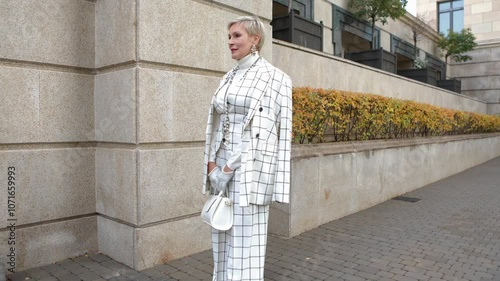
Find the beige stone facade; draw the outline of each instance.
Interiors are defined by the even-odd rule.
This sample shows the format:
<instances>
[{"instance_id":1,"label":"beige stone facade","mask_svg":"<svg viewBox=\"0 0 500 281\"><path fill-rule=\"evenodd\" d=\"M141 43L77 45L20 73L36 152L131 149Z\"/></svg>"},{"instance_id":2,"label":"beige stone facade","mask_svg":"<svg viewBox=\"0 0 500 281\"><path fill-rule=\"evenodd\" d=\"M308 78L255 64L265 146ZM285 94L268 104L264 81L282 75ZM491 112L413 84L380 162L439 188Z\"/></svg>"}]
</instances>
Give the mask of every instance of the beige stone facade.
<instances>
[{"instance_id":1,"label":"beige stone facade","mask_svg":"<svg viewBox=\"0 0 500 281\"><path fill-rule=\"evenodd\" d=\"M450 64L448 76L458 78L462 81L462 94L480 99L488 103L489 113L499 115L500 113L500 68L498 67L500 64L500 1L494 0L464 0L464 14L463 18L464 24L464 28L470 28L476 37L477 48L469 53L473 60L464 63L448 62ZM417 0L417 13L429 13L436 20L438 3L442 1L430 0ZM433 28L437 29L437 21Z\"/></svg>"},{"instance_id":2,"label":"beige stone facade","mask_svg":"<svg viewBox=\"0 0 500 281\"><path fill-rule=\"evenodd\" d=\"M316 21L323 20L325 24L324 53L307 50L271 39L272 0L220 0L0 0L0 34L4 35L0 43L0 170L4 179L9 166L16 168L16 189L15 202L17 270L43 265L97 250L138 270L210 248L210 229L197 218L205 197L200 193L204 135L209 102L221 76L234 65L227 50L226 22L240 15L258 15L268 27L267 38L262 55L290 74L298 86L310 86L367 92L482 113L488 112L489 105L475 98L465 97L379 71L333 56L331 16L332 4L346 6L346 1L317 0L315 7ZM0 200L0 253L7 253L8 226L7 200ZM401 22L392 22L382 28L382 40L386 45L391 32L400 32ZM429 52L434 52L433 39L425 39L420 47ZM1 254L0 262L6 263L6 256Z\"/></svg>"},{"instance_id":3,"label":"beige stone facade","mask_svg":"<svg viewBox=\"0 0 500 281\"><path fill-rule=\"evenodd\" d=\"M226 22L238 16L256 14L269 26L268 40L262 53L271 61L271 1L239 1L79 0L0 0L0 33L4 36L0 43L0 144L0 167L5 173L8 167L15 167L17 172L16 213L16 270L38 266L97 250L139 270L210 247L210 229L198 219L200 207L206 198L200 194L204 131L210 98L221 76L234 65L227 51ZM1 253L7 253L7 200L1 200ZM6 263L6 256L2 254L0 261Z\"/></svg>"}]
</instances>

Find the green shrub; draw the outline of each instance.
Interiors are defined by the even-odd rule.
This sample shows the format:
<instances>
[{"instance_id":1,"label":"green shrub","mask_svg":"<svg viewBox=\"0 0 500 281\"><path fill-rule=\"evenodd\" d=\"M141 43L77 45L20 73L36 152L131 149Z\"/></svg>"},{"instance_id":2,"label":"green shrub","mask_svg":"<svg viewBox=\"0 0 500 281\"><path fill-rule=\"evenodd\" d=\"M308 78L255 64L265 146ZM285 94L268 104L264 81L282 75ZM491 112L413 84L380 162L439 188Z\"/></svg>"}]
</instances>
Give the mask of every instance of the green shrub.
<instances>
[{"instance_id":1,"label":"green shrub","mask_svg":"<svg viewBox=\"0 0 500 281\"><path fill-rule=\"evenodd\" d=\"M416 102L402 100L369 94L362 94L345 91L304 88L293 88L293 137L295 143L312 143L334 141L344 141L401 138L417 137L496 132L500 132L500 116L494 116L453 110Z\"/></svg>"}]
</instances>

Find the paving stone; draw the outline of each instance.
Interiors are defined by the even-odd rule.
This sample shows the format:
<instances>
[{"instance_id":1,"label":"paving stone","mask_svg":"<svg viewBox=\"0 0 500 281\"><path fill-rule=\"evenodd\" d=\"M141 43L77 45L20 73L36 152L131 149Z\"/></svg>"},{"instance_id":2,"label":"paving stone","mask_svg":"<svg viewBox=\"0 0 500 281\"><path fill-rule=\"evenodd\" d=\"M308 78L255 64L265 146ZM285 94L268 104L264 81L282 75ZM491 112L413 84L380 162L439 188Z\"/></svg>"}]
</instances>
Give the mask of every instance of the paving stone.
<instances>
[{"instance_id":1,"label":"paving stone","mask_svg":"<svg viewBox=\"0 0 500 281\"><path fill-rule=\"evenodd\" d=\"M23 281L29 276L28 272L19 272L15 273L7 275L7 279L13 281ZM1 278L5 276L0 276L0 280L6 280Z\"/></svg>"},{"instance_id":2,"label":"paving stone","mask_svg":"<svg viewBox=\"0 0 500 281\"><path fill-rule=\"evenodd\" d=\"M101 263L100 264L100 265L109 269L113 271L118 271L130 268L123 264L113 260L107 260L109 261L105 261Z\"/></svg>"},{"instance_id":3,"label":"paving stone","mask_svg":"<svg viewBox=\"0 0 500 281\"><path fill-rule=\"evenodd\" d=\"M63 264L62 267L67 270L74 274L78 275L79 274L84 272L88 270L88 269L82 266L81 266L77 263L71 263L69 264Z\"/></svg>"},{"instance_id":4,"label":"paving stone","mask_svg":"<svg viewBox=\"0 0 500 281\"><path fill-rule=\"evenodd\" d=\"M46 271L46 272L51 273L59 271L64 269L63 267L57 264L51 264L43 266L40 268Z\"/></svg>"},{"instance_id":5,"label":"paving stone","mask_svg":"<svg viewBox=\"0 0 500 281\"><path fill-rule=\"evenodd\" d=\"M112 277L106 280L113 281L130 281L129 277L125 276L114 276L116 277Z\"/></svg>"},{"instance_id":6,"label":"paving stone","mask_svg":"<svg viewBox=\"0 0 500 281\"><path fill-rule=\"evenodd\" d=\"M83 280L78 276L70 273L68 274L66 274L61 276L57 276L57 279L63 281L79 281Z\"/></svg>"},{"instance_id":7,"label":"paving stone","mask_svg":"<svg viewBox=\"0 0 500 281\"><path fill-rule=\"evenodd\" d=\"M169 265L165 264L167 265L159 265L152 268L154 269L165 274L169 274L178 271L178 269Z\"/></svg>"},{"instance_id":8,"label":"paving stone","mask_svg":"<svg viewBox=\"0 0 500 281\"><path fill-rule=\"evenodd\" d=\"M100 276L93 272L89 270L86 271L77 275L79 277L83 280L85 281L89 281L101 278Z\"/></svg>"},{"instance_id":9,"label":"paving stone","mask_svg":"<svg viewBox=\"0 0 500 281\"><path fill-rule=\"evenodd\" d=\"M198 278L200 280L210 280L212 276L212 274L205 272L204 272L200 270L193 270L187 273L193 277Z\"/></svg>"},{"instance_id":10,"label":"paving stone","mask_svg":"<svg viewBox=\"0 0 500 281\"><path fill-rule=\"evenodd\" d=\"M56 279L58 278L51 276L47 276L49 277L40 278L42 279L37 279L37 281L59 281L59 279Z\"/></svg>"},{"instance_id":11,"label":"paving stone","mask_svg":"<svg viewBox=\"0 0 500 281\"><path fill-rule=\"evenodd\" d=\"M36 269L31 269L28 271L27 272L31 279L40 279L52 276L49 273L45 271L40 268L34 268Z\"/></svg>"},{"instance_id":12,"label":"paving stone","mask_svg":"<svg viewBox=\"0 0 500 281\"><path fill-rule=\"evenodd\" d=\"M366 272L361 271L355 274L355 275L359 277L363 278L367 280L374 281L380 280L382 278L381 276Z\"/></svg>"},{"instance_id":13,"label":"paving stone","mask_svg":"<svg viewBox=\"0 0 500 281\"><path fill-rule=\"evenodd\" d=\"M410 271L405 274L405 276L406 276L414 278L418 280L422 280L426 281L430 279L430 277L421 273L417 272L412 272Z\"/></svg>"}]
</instances>

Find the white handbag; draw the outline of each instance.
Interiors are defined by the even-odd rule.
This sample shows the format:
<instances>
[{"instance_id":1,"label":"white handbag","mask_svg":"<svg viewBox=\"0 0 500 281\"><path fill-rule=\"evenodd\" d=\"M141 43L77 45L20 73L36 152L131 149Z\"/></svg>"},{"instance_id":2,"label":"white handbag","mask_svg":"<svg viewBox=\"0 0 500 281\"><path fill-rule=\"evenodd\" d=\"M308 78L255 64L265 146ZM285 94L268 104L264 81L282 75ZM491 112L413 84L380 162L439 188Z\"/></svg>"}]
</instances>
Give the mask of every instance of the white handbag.
<instances>
[{"instance_id":1,"label":"white handbag","mask_svg":"<svg viewBox=\"0 0 500 281\"><path fill-rule=\"evenodd\" d=\"M205 204L202 210L201 215L202 220L216 229L225 231L230 229L233 225L233 208L232 203L230 199L226 197L222 190L218 195L213 194L209 196L208 200Z\"/></svg>"}]
</instances>

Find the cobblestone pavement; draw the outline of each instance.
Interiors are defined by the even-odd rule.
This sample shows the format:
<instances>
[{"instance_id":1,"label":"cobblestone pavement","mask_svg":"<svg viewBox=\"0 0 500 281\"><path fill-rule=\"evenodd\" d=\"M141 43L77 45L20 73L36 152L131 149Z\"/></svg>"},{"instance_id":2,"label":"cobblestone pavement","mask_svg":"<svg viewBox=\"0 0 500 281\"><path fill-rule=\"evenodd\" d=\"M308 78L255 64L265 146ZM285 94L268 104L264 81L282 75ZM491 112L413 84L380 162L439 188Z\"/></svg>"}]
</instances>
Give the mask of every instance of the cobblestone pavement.
<instances>
[{"instance_id":1,"label":"cobblestone pavement","mask_svg":"<svg viewBox=\"0 0 500 281\"><path fill-rule=\"evenodd\" d=\"M391 200L355 214L326 224L291 239L269 237L265 274L267 280L348 280L353 281L396 280L401 281L424 280L500 280L500 157L483 164L405 195L412 198L419 198L418 202ZM211 251L206 251L141 271L135 271L101 254L92 254L25 271L8 276L12 281L23 280L64 280L211 280Z\"/></svg>"}]
</instances>

